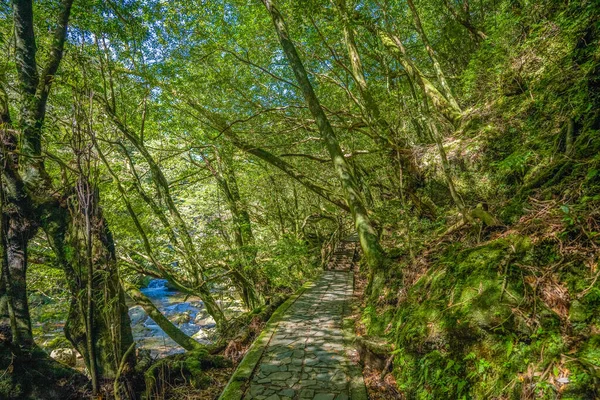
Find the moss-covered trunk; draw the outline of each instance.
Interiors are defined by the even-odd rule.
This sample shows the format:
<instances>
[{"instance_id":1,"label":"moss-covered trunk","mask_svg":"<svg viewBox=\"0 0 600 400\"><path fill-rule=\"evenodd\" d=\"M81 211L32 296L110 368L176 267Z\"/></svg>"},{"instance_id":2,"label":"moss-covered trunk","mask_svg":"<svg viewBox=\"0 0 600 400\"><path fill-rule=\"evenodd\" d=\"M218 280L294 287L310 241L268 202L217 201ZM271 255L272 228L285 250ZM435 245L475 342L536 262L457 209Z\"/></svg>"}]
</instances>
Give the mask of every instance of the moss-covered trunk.
<instances>
[{"instance_id":1,"label":"moss-covered trunk","mask_svg":"<svg viewBox=\"0 0 600 400\"><path fill-rule=\"evenodd\" d=\"M133 338L123 289L120 284L113 239L106 221L98 204L98 193L94 190L91 212L91 261L86 253L86 239L85 220L79 208L77 196L72 196L65 202L63 207L49 215L44 226L58 261L65 271L71 297L69 311L65 328L65 336L83 356L88 369L94 361L100 378L115 378L122 357L133 342ZM93 322L91 332L87 323L90 309ZM129 371L133 366L135 359L132 355L127 362ZM90 334L95 361L90 358L90 343ZM91 289L91 299L88 298L88 284ZM89 276L93 279L90 285Z\"/></svg>"},{"instance_id":2,"label":"moss-covered trunk","mask_svg":"<svg viewBox=\"0 0 600 400\"><path fill-rule=\"evenodd\" d=\"M362 198L359 188L341 149L332 127L314 91L303 64L290 37L283 17L271 0L262 0L272 18L280 43L297 80L309 109L316 121L321 137L330 156L344 192L346 201L351 211L355 227L358 233L364 256L372 272L377 273L382 269L384 258L384 252L380 245L378 236L372 224Z\"/></svg>"},{"instance_id":3,"label":"moss-covered trunk","mask_svg":"<svg viewBox=\"0 0 600 400\"><path fill-rule=\"evenodd\" d=\"M2 226L4 266L2 275L5 288L6 303L11 316L11 324L14 343L20 347L29 348L33 347L33 338L28 304L26 278L28 263L28 244L39 228L40 210L51 204L54 192L50 190L51 182L45 170L42 154L42 132L46 111L46 105L53 79L61 61L66 37L67 26L73 0L63 0L58 3L56 23L51 37L49 51L40 70L38 69L36 37L34 29L33 0L12 1L14 33L14 55L20 99L16 107L20 110L18 131L12 127L6 93L2 89L0 112L2 135L2 152L0 159L2 170L3 222Z\"/></svg>"}]
</instances>

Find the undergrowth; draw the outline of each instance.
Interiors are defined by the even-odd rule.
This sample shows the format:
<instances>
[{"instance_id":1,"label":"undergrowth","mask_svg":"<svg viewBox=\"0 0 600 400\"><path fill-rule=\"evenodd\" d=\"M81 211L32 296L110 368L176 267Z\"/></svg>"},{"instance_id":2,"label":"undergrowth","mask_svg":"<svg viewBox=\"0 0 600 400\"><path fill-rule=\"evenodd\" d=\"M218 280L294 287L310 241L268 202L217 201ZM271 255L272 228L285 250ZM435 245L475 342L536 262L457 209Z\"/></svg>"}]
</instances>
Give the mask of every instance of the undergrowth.
<instances>
[{"instance_id":1,"label":"undergrowth","mask_svg":"<svg viewBox=\"0 0 600 400\"><path fill-rule=\"evenodd\" d=\"M470 226L443 236L449 212L435 220L413 218L408 228L400 219L384 227L384 238L392 258L386 289L366 301L361 320L366 335L385 337L393 346L393 373L402 397L420 399L592 399L600 397L600 287L598 258L600 246L600 136L598 71L600 67L598 19L593 2L571 3L545 2L543 16L524 8L505 9L462 76L463 94L474 104L462 129L447 138L447 148L461 194L468 204L482 203L498 220L497 226ZM438 204L448 204L437 186L430 184L421 190ZM429 175L441 175L427 163L422 166ZM409 255L407 233L411 233L410 243L415 258ZM430 157L426 149L420 161Z\"/></svg>"}]
</instances>

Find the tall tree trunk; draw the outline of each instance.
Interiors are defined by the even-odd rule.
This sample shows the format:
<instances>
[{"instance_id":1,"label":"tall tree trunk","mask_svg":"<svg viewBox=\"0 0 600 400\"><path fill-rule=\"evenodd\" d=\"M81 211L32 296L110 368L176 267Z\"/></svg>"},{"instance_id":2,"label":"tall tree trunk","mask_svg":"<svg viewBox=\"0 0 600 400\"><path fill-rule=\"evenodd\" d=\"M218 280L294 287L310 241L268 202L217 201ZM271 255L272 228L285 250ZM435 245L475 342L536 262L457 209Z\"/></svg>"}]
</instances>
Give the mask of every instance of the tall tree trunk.
<instances>
[{"instance_id":1,"label":"tall tree trunk","mask_svg":"<svg viewBox=\"0 0 600 400\"><path fill-rule=\"evenodd\" d=\"M61 61L66 36L67 26L73 0L64 0L60 1L56 28L53 33L49 53L40 75L36 58L37 49L33 21L33 0L12 0L15 38L15 61L21 98L19 106L20 112L19 128L21 133L17 142L15 132L7 132L6 122L10 122L6 98L2 100L1 115L3 127L2 142L2 178L5 184L3 188L7 206L4 210L4 252L6 259L6 266L3 277L9 298L8 302L13 314L12 326L14 343L22 347L29 348L33 346L33 338L28 304L26 280L28 243L37 231L40 218L39 211L52 202L49 190L51 183L45 171L41 151L41 133L46 111L46 105L52 81Z\"/></svg>"},{"instance_id":2,"label":"tall tree trunk","mask_svg":"<svg viewBox=\"0 0 600 400\"><path fill-rule=\"evenodd\" d=\"M413 15L415 26L418 32L432 62L436 76L446 98L450 103L453 108L460 110L458 103L453 95L434 50L430 43L422 25L420 17L414 4L413 0L406 0L409 6Z\"/></svg>"},{"instance_id":3,"label":"tall tree trunk","mask_svg":"<svg viewBox=\"0 0 600 400\"><path fill-rule=\"evenodd\" d=\"M270 14L281 45L301 89L310 111L316 121L321 137L325 143L344 191L346 200L350 208L355 226L358 232L362 249L367 262L372 272L380 272L383 266L384 258L384 252L380 245L378 235L372 224L362 199L356 182L352 175L351 170L340 147L334 132L328 119L318 100L303 64L290 37L282 15L271 0L263 0L264 5Z\"/></svg>"},{"instance_id":4,"label":"tall tree trunk","mask_svg":"<svg viewBox=\"0 0 600 400\"><path fill-rule=\"evenodd\" d=\"M6 235L6 255L7 261L6 276L5 281L9 283L7 293L11 296L10 305L12 309L13 322L16 324L13 328L13 343L22 347L28 348L33 346L33 336L31 326L31 319L28 304L26 275L28 266L27 259L28 254L27 247L32 231L27 225L28 221L24 218L18 218L13 215L9 220Z\"/></svg>"},{"instance_id":5,"label":"tall tree trunk","mask_svg":"<svg viewBox=\"0 0 600 400\"><path fill-rule=\"evenodd\" d=\"M123 289L120 284L113 239L106 221L98 204L98 192L92 185L92 189L89 232L87 236L85 216L79 205L80 200L73 196L65 201L62 207L54 207L51 214L45 218L44 228L59 263L65 271L71 295L70 306L65 331L67 338L82 355L90 371L96 366L99 378L115 378L123 356L133 342L133 338ZM127 361L128 371L132 371L135 359L132 355ZM67 208L67 201L70 205L70 212ZM92 321L91 327L88 319Z\"/></svg>"},{"instance_id":6,"label":"tall tree trunk","mask_svg":"<svg viewBox=\"0 0 600 400\"><path fill-rule=\"evenodd\" d=\"M2 150L0 156L0 163L2 167L1 185L2 207L2 229L3 265L2 279L5 290L6 303L10 317L13 344L26 348L33 346L33 337L31 329L31 321L28 307L26 277L27 269L27 246L29 241L38 229L38 223L34 220L36 210L18 171L18 161L15 155L17 143L16 132L9 128L6 122L2 134Z\"/></svg>"},{"instance_id":7,"label":"tall tree trunk","mask_svg":"<svg viewBox=\"0 0 600 400\"><path fill-rule=\"evenodd\" d=\"M233 234L237 252L235 263L231 274L233 282L238 289L244 303L248 309L254 309L262 304L261 294L256 290L254 280L256 267L256 251L253 233L249 214L241 199L230 155L221 153L215 149L215 156L217 160L217 169L212 164L205 156L203 159L224 195L233 220Z\"/></svg>"},{"instance_id":8,"label":"tall tree trunk","mask_svg":"<svg viewBox=\"0 0 600 400\"><path fill-rule=\"evenodd\" d=\"M457 192L452 174L451 169L443 143L442 138L433 120L431 115L427 113L428 122L430 131L438 149L440 157L442 169L453 201L459 210L460 213L465 221L469 221L471 218L466 209L466 206L462 198Z\"/></svg>"}]
</instances>

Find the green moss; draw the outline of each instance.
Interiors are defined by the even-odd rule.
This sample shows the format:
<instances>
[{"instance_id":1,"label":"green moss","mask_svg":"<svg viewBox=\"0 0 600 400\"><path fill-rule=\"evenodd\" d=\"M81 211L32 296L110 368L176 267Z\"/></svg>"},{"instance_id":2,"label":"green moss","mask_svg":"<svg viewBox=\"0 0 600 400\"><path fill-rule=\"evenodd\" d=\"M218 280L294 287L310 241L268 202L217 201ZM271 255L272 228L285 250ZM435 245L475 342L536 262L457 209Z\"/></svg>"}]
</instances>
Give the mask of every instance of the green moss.
<instances>
[{"instance_id":1,"label":"green moss","mask_svg":"<svg viewBox=\"0 0 600 400\"><path fill-rule=\"evenodd\" d=\"M408 289L405 300L390 313L391 307L370 304L363 310L362 318L369 332L387 336L396 345L394 371L400 389L408 398L425 399L452 398L490 398L507 394L508 387L517 398L521 389L517 376L529 374L528 370L543 371L562 362L562 355L569 351L569 339L564 336L564 321L541 300L531 297L531 286L525 282L524 275L530 273L519 266L523 263L542 265L556 263L558 259L556 244L548 242L533 243L527 236L512 235L473 247L455 243L438 252L427 272ZM588 321L597 307L598 293L595 288L590 288L584 296L571 303L572 321ZM579 362L577 383L567 385L576 393L588 393L595 378L581 366L586 362ZM535 379L536 396L540 398L553 398L555 389L544 380ZM580 274L566 269L562 274L566 281L583 291L585 281ZM581 359L599 359L592 344L585 344Z\"/></svg>"},{"instance_id":2,"label":"green moss","mask_svg":"<svg viewBox=\"0 0 600 400\"><path fill-rule=\"evenodd\" d=\"M82 398L87 388L88 381L86 377L75 370L69 368L51 359L46 352L37 347L28 353L21 353L20 357L12 356L17 350L11 348L7 344L0 342L0 370L11 373L0 374L0 398L4 399L35 400L41 399L56 400L64 400Z\"/></svg>"}]
</instances>

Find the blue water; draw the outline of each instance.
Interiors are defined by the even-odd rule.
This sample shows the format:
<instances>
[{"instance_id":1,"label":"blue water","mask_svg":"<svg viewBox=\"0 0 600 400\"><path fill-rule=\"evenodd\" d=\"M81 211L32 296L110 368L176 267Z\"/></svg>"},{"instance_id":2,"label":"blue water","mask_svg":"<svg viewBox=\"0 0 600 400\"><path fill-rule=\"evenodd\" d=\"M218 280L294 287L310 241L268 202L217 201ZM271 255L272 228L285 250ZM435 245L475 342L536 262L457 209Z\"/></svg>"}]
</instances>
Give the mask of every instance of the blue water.
<instances>
[{"instance_id":1,"label":"blue water","mask_svg":"<svg viewBox=\"0 0 600 400\"><path fill-rule=\"evenodd\" d=\"M172 322L187 335L191 336L203 329L212 328L214 324L197 325L194 320L200 315L201 320L207 316L203 303L199 298L186 296L179 292L171 289L167 287L167 280L163 279L152 279L146 288L142 288L140 291L151 300L158 309ZM137 318L133 326L134 330L134 336L139 345L153 350L171 353L182 351L175 343L171 341L161 328L149 317L144 312L142 318ZM135 312L139 317L140 307L132 307L130 310L130 317ZM178 321L179 318L185 319L185 321ZM161 349L156 349L158 345Z\"/></svg>"}]
</instances>

